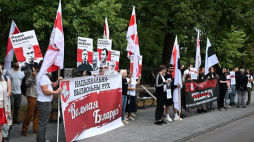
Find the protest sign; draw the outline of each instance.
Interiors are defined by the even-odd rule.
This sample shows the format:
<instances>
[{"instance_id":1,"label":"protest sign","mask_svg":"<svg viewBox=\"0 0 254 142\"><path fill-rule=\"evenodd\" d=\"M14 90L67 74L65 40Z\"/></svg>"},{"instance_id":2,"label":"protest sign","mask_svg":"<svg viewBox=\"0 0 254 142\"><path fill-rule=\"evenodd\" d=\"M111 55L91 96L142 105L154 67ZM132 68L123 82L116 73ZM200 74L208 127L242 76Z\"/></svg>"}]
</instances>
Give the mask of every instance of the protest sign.
<instances>
[{"instance_id":1,"label":"protest sign","mask_svg":"<svg viewBox=\"0 0 254 142\"><path fill-rule=\"evenodd\" d=\"M108 69L105 69L105 73L103 74L107 75L114 74L118 73L119 63L120 55L120 51L112 50L111 51L111 61L109 63Z\"/></svg>"},{"instance_id":2,"label":"protest sign","mask_svg":"<svg viewBox=\"0 0 254 142\"><path fill-rule=\"evenodd\" d=\"M199 82L196 80L186 80L184 84L184 90L186 102L186 108L193 108L204 105L208 103L216 101L219 94L219 83L217 78L212 78L214 79L209 79L203 82Z\"/></svg>"},{"instance_id":3,"label":"protest sign","mask_svg":"<svg viewBox=\"0 0 254 142\"><path fill-rule=\"evenodd\" d=\"M90 73L95 74L99 74L100 63L99 60L99 52L94 52L93 55L93 71Z\"/></svg>"},{"instance_id":4,"label":"protest sign","mask_svg":"<svg viewBox=\"0 0 254 142\"><path fill-rule=\"evenodd\" d=\"M143 58L141 54L138 64L139 64L139 72L136 77L140 77L138 76L141 75L142 69L142 58ZM133 73L133 55L131 55L130 62L130 69Z\"/></svg>"},{"instance_id":5,"label":"protest sign","mask_svg":"<svg viewBox=\"0 0 254 142\"><path fill-rule=\"evenodd\" d=\"M93 66L93 39L89 38L78 37L77 56L77 70L80 71L93 71L92 64Z\"/></svg>"},{"instance_id":6,"label":"protest sign","mask_svg":"<svg viewBox=\"0 0 254 142\"><path fill-rule=\"evenodd\" d=\"M235 85L236 84L235 75L235 71L230 71L231 85Z\"/></svg>"},{"instance_id":7,"label":"protest sign","mask_svg":"<svg viewBox=\"0 0 254 142\"><path fill-rule=\"evenodd\" d=\"M97 52L99 52L100 67L106 67L107 69L108 65L108 64L111 60L111 54L112 44L112 40L108 39L98 39L97 48Z\"/></svg>"},{"instance_id":8,"label":"protest sign","mask_svg":"<svg viewBox=\"0 0 254 142\"><path fill-rule=\"evenodd\" d=\"M191 79L196 80L197 80L197 77L198 73L196 68L192 68L192 66L190 69Z\"/></svg>"},{"instance_id":9,"label":"protest sign","mask_svg":"<svg viewBox=\"0 0 254 142\"><path fill-rule=\"evenodd\" d=\"M65 133L67 142L79 140L100 134L104 133L117 128L123 125L121 118L122 110L122 77L119 73L115 75L105 76L92 76L80 77L69 79L64 79L60 85L63 90L61 94L61 98L62 112L64 119Z\"/></svg>"},{"instance_id":10,"label":"protest sign","mask_svg":"<svg viewBox=\"0 0 254 142\"><path fill-rule=\"evenodd\" d=\"M14 51L21 71L23 71L30 68L31 69L38 66L40 61L44 59L43 58L38 41L34 30L30 30L32 31L28 31L20 33L13 35L10 36L11 42L13 46Z\"/></svg>"},{"instance_id":11,"label":"protest sign","mask_svg":"<svg viewBox=\"0 0 254 142\"><path fill-rule=\"evenodd\" d=\"M73 68L64 68L64 79L72 78L72 72Z\"/></svg>"}]
</instances>

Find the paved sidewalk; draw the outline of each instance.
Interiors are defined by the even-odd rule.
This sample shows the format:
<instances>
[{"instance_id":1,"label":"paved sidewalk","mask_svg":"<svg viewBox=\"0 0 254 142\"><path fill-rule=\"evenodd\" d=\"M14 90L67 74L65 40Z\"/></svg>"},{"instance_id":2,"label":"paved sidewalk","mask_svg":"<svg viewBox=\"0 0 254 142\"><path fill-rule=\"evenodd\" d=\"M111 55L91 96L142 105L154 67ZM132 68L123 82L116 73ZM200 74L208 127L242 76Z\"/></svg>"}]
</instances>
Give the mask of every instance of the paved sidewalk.
<instances>
[{"instance_id":1,"label":"paved sidewalk","mask_svg":"<svg viewBox=\"0 0 254 142\"><path fill-rule=\"evenodd\" d=\"M135 121L129 121L130 123L124 126L101 135L96 136L82 140L77 142L99 142L104 141L109 142L113 141L122 142L132 141L145 142L154 142L158 141L162 142L183 141L191 136L195 136L203 133L209 130L228 123L246 116L254 113L254 99L252 100L251 104L245 108L238 108L234 106L230 108L226 111L217 111L205 113L197 114L195 109L189 110L194 113L186 116L188 117L184 119L179 124L179 121L168 122L168 123L161 126L158 126L154 124L155 107L149 107L145 109L138 109L137 116ZM21 125L14 125L11 131L10 142L34 142L36 141L35 137L37 136L32 134L32 125L29 129L26 137L20 135L21 131ZM46 138L52 142L56 142L57 134L57 122L50 122L47 128ZM60 123L60 137L59 142L65 142L65 136L63 123ZM171 106L170 111L170 116L172 119L174 115ZM217 105L214 101L214 106L216 109ZM252 99L254 96L254 91L252 94Z\"/></svg>"}]
</instances>

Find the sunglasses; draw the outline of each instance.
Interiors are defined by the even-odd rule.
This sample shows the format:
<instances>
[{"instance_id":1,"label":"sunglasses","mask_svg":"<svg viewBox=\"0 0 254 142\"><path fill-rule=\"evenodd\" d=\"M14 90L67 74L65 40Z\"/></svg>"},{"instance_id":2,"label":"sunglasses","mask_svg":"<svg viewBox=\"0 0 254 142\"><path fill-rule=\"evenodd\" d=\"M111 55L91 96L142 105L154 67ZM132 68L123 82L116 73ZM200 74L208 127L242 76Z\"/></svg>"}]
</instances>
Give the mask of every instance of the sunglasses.
<instances>
[{"instance_id":1,"label":"sunglasses","mask_svg":"<svg viewBox=\"0 0 254 142\"><path fill-rule=\"evenodd\" d=\"M175 69L173 68L167 68L170 69Z\"/></svg>"}]
</instances>

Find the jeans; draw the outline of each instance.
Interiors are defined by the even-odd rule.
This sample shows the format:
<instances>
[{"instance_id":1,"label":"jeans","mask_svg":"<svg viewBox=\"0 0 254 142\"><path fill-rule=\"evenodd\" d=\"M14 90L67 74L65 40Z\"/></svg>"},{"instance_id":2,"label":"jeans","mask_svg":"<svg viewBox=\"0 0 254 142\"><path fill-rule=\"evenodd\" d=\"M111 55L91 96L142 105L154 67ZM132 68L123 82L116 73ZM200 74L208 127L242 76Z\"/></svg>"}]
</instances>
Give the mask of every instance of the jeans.
<instances>
[{"instance_id":1,"label":"jeans","mask_svg":"<svg viewBox=\"0 0 254 142\"><path fill-rule=\"evenodd\" d=\"M206 105L207 110L209 110L213 109L213 102L210 103Z\"/></svg>"},{"instance_id":2,"label":"jeans","mask_svg":"<svg viewBox=\"0 0 254 142\"><path fill-rule=\"evenodd\" d=\"M229 94L227 90L224 100L224 105L228 105L227 101Z\"/></svg>"},{"instance_id":3,"label":"jeans","mask_svg":"<svg viewBox=\"0 0 254 142\"><path fill-rule=\"evenodd\" d=\"M13 122L18 121L19 113L20 106L22 98L22 94L13 94L9 97L11 97L11 107L14 108L13 117L13 121L15 121Z\"/></svg>"},{"instance_id":4,"label":"jeans","mask_svg":"<svg viewBox=\"0 0 254 142\"><path fill-rule=\"evenodd\" d=\"M236 90L236 86L235 85L231 85L231 88L232 92L230 97L230 101L231 105L233 103L235 103Z\"/></svg>"},{"instance_id":5,"label":"jeans","mask_svg":"<svg viewBox=\"0 0 254 142\"><path fill-rule=\"evenodd\" d=\"M122 120L124 120L125 116L125 111L127 100L127 95L122 95Z\"/></svg>"}]
</instances>

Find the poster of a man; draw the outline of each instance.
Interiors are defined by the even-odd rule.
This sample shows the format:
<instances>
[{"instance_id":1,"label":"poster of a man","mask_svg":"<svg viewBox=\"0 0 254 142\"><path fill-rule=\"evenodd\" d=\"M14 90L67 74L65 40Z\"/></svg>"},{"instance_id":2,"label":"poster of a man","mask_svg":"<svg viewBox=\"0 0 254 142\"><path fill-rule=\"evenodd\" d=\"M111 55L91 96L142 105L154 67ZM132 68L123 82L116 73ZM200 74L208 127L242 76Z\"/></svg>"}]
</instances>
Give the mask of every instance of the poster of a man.
<instances>
[{"instance_id":1,"label":"poster of a man","mask_svg":"<svg viewBox=\"0 0 254 142\"><path fill-rule=\"evenodd\" d=\"M38 66L40 61L43 60L43 59L39 45L34 30L30 30L32 31L29 31L13 35L10 36L10 37L14 50L18 63L21 69L21 71L26 71L24 70L31 69L31 71L33 67L37 67Z\"/></svg>"},{"instance_id":2,"label":"poster of a man","mask_svg":"<svg viewBox=\"0 0 254 142\"><path fill-rule=\"evenodd\" d=\"M94 52L93 55L93 71L90 73L95 74L99 74L100 63L99 60L99 53L98 52Z\"/></svg>"},{"instance_id":3,"label":"poster of a man","mask_svg":"<svg viewBox=\"0 0 254 142\"><path fill-rule=\"evenodd\" d=\"M78 49L77 66L77 70L80 71L93 71L93 66L92 68L93 60L93 39L88 38L78 37Z\"/></svg>"},{"instance_id":4,"label":"poster of a man","mask_svg":"<svg viewBox=\"0 0 254 142\"><path fill-rule=\"evenodd\" d=\"M104 75L118 74L117 73L119 72L115 71L116 64L114 60L111 60L109 63L108 69L106 69Z\"/></svg>"},{"instance_id":5,"label":"poster of a man","mask_svg":"<svg viewBox=\"0 0 254 142\"><path fill-rule=\"evenodd\" d=\"M100 67L104 67L107 68L108 66L108 62L112 61L111 60L111 52L112 44L112 40L108 39L98 39L97 49L97 53L98 51L99 53Z\"/></svg>"}]
</instances>

